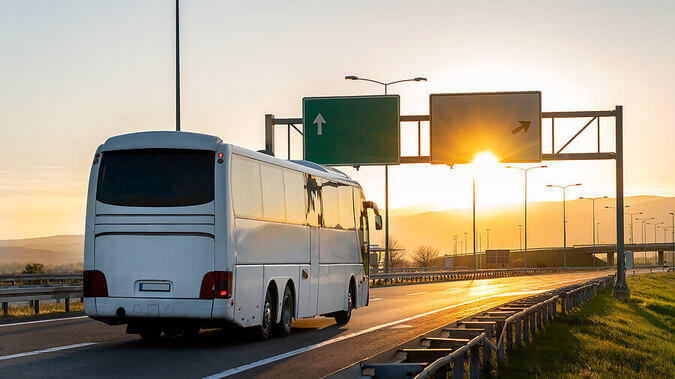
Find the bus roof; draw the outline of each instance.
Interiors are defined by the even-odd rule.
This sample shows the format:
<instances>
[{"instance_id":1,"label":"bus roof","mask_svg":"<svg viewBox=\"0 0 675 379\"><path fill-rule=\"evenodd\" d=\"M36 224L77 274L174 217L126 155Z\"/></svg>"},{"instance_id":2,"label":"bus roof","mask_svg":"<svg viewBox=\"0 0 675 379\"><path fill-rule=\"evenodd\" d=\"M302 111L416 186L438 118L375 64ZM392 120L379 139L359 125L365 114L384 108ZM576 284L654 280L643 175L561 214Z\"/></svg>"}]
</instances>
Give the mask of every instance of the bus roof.
<instances>
[{"instance_id":1,"label":"bus roof","mask_svg":"<svg viewBox=\"0 0 675 379\"><path fill-rule=\"evenodd\" d=\"M162 148L189 149L210 150L216 151L219 145L225 143L218 137L205 134L181 131L148 131L121 135L108 138L102 146L101 152L119 150ZM234 145L228 144L231 148L232 152L258 160L289 168L321 177L348 182L353 185L360 187L361 186L344 173L334 168L323 166L313 162L305 161L289 161Z\"/></svg>"}]
</instances>

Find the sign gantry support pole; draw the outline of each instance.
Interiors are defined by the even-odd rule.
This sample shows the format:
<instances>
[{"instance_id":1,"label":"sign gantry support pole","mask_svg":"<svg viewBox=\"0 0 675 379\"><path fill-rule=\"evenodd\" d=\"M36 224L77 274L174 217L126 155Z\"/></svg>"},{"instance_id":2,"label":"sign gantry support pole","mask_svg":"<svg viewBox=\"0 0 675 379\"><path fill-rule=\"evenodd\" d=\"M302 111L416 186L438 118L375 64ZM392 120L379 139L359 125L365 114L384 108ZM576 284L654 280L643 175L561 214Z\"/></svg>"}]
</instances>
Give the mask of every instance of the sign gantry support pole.
<instances>
[{"instance_id":1,"label":"sign gantry support pole","mask_svg":"<svg viewBox=\"0 0 675 379\"><path fill-rule=\"evenodd\" d=\"M630 291L626 282L625 267L624 240L624 198L623 175L623 106L616 106L615 111L615 116L616 134L615 138L616 152L616 211L617 239L617 266L616 281L613 290L613 296L618 299L627 301L630 297Z\"/></svg>"}]
</instances>

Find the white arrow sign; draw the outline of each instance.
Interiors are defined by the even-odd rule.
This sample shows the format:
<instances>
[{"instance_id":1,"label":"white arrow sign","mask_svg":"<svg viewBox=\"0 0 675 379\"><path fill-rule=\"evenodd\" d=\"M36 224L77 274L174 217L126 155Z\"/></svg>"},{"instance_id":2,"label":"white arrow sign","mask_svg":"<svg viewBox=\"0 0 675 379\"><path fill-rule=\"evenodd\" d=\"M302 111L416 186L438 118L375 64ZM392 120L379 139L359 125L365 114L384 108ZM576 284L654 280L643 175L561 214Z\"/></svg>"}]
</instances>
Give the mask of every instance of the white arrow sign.
<instances>
[{"instance_id":1,"label":"white arrow sign","mask_svg":"<svg viewBox=\"0 0 675 379\"><path fill-rule=\"evenodd\" d=\"M327 123L321 114L320 112L316 117L313 122L313 124L317 124L317 135L322 135L322 124Z\"/></svg>"}]
</instances>

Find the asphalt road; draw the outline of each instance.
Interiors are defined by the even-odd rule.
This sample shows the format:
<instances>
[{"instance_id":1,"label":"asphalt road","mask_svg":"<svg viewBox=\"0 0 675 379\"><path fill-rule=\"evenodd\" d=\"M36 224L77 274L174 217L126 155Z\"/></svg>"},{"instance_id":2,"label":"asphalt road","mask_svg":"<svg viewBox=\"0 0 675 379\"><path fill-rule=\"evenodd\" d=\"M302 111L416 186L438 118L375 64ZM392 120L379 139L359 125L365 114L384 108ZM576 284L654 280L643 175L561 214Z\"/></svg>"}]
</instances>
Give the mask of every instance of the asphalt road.
<instances>
[{"instance_id":1,"label":"asphalt road","mask_svg":"<svg viewBox=\"0 0 675 379\"><path fill-rule=\"evenodd\" d=\"M332 319L320 317L294 321L292 335L286 338L276 338L263 342L254 342L242 329L204 330L196 338L173 337L151 346L143 344L138 336L124 334L125 326L111 326L83 317L10 324L0 324L0 377L59 377L76 375L82 377L220 377L228 375L243 377L321 377L448 323L511 300L608 274L610 272L588 272L412 285L371 289L369 306L353 312L351 322L339 328Z\"/></svg>"}]
</instances>

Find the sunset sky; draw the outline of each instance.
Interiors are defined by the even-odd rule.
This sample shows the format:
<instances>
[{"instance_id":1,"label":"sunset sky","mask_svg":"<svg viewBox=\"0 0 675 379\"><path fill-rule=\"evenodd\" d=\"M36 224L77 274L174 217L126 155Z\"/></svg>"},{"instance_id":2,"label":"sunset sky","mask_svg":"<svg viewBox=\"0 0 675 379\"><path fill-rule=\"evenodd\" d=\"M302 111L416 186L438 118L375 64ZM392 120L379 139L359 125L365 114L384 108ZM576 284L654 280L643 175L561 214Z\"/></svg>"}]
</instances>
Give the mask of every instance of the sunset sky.
<instances>
[{"instance_id":1,"label":"sunset sky","mask_svg":"<svg viewBox=\"0 0 675 379\"><path fill-rule=\"evenodd\" d=\"M429 93L542 90L542 111L605 110L624 105L625 194L675 196L675 128L671 114L675 100L675 1L575 1L332 1L228 1L184 0L181 9L182 129L216 135L225 141L256 150L264 146L264 113L271 113L279 117L301 117L301 99L306 96L381 94L382 88L372 83L345 81L343 76L352 74L384 81L425 75L429 82L402 83L389 89L401 97L401 114L428 114ZM174 9L172 0L61 1L0 0L0 239L83 233L87 178L93 152L107 137L140 130L174 130ZM471 166L404 165L390 168L390 205L395 208L414 206L431 210L471 207ZM529 191L531 201L560 200L560 192L545 188L546 184L584 183L569 192L570 197L614 195L614 161L593 162L548 162L549 168L531 172ZM522 202L522 172L494 166L477 170L477 202L482 209ZM384 206L384 168L366 166L359 171L344 169L364 186L367 197ZM568 152L592 150L597 142L594 128L583 133ZM577 120L573 123L556 125L558 142L574 134L587 120ZM613 122L603 120L603 151L613 151ZM402 152L412 152L417 143L416 135L403 126ZM277 127L277 154L286 158L285 127ZM293 135L292 158L301 158L300 137ZM544 152L550 151L550 123L544 123Z\"/></svg>"}]
</instances>

